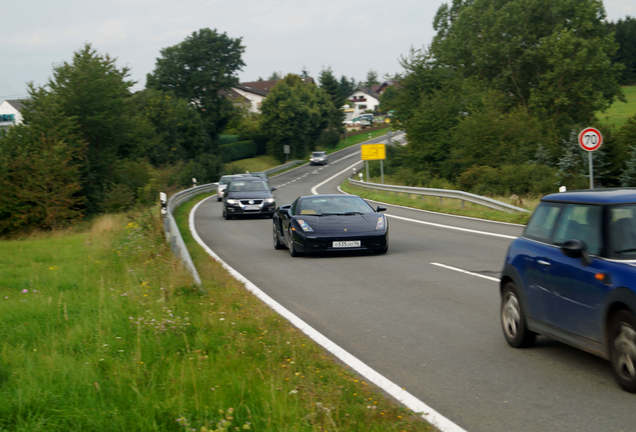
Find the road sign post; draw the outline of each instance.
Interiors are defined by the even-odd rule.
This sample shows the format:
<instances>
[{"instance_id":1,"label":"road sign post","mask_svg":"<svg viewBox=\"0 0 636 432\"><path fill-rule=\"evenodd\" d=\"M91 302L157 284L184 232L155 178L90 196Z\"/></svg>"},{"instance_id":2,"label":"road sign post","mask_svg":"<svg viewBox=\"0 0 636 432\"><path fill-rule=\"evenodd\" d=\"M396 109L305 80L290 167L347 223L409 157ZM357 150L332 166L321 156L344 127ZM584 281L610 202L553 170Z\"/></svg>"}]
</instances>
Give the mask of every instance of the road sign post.
<instances>
[{"instance_id":1,"label":"road sign post","mask_svg":"<svg viewBox=\"0 0 636 432\"><path fill-rule=\"evenodd\" d=\"M603 142L603 138L601 132L597 129L589 127L581 131L578 136L578 141L581 148L588 152L589 170L589 179L590 189L594 189L593 157L592 153L600 148Z\"/></svg>"},{"instance_id":2,"label":"road sign post","mask_svg":"<svg viewBox=\"0 0 636 432\"><path fill-rule=\"evenodd\" d=\"M367 182L369 178L369 172L368 161L373 160L380 160L381 166L381 180L384 184L383 161L386 157L386 148L385 144L362 144L361 147L361 159L365 162L366 166Z\"/></svg>"}]
</instances>

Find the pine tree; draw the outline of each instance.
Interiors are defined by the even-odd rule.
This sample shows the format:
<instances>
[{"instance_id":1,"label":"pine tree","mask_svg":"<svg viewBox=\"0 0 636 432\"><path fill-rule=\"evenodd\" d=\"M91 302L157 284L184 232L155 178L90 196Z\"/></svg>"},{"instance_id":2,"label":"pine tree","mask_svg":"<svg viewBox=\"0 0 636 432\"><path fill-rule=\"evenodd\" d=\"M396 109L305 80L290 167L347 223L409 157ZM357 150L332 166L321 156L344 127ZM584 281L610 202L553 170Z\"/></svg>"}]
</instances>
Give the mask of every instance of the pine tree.
<instances>
[{"instance_id":1,"label":"pine tree","mask_svg":"<svg viewBox=\"0 0 636 432\"><path fill-rule=\"evenodd\" d=\"M621 185L624 187L632 187L636 186L636 145L631 148L631 149L629 158L626 163L626 167L621 176L620 177Z\"/></svg>"}]
</instances>

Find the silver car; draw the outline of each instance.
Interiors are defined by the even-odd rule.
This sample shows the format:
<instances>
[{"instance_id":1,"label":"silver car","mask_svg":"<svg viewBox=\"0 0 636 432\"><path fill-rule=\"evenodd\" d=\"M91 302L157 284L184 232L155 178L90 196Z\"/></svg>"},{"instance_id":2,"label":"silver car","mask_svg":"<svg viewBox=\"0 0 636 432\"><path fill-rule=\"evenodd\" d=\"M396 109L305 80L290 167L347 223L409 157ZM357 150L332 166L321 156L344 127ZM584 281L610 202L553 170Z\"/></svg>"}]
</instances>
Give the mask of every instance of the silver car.
<instances>
[{"instance_id":1,"label":"silver car","mask_svg":"<svg viewBox=\"0 0 636 432\"><path fill-rule=\"evenodd\" d=\"M217 201L222 201L226 189L231 180L239 177L243 177L245 175L241 174L236 174L234 175L225 175L220 178L218 182L217 191Z\"/></svg>"},{"instance_id":2,"label":"silver car","mask_svg":"<svg viewBox=\"0 0 636 432\"><path fill-rule=\"evenodd\" d=\"M312 153L309 161L310 165L325 165L329 162L328 161L327 155L325 151L314 151Z\"/></svg>"}]
</instances>

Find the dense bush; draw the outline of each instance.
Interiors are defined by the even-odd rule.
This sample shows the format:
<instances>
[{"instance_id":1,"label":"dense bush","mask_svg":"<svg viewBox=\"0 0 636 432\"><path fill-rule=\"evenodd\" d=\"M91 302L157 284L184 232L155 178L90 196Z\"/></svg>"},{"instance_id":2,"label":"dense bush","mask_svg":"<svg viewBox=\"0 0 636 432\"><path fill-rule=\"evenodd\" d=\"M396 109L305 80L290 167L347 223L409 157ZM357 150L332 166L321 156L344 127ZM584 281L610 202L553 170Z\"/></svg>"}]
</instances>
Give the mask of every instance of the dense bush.
<instances>
[{"instance_id":1,"label":"dense bush","mask_svg":"<svg viewBox=\"0 0 636 432\"><path fill-rule=\"evenodd\" d=\"M210 154L205 154L194 160L187 162L180 171L179 178L179 184L184 187L192 186L192 178L196 178L199 185L217 181L221 173L222 167L222 162L217 156Z\"/></svg>"},{"instance_id":2,"label":"dense bush","mask_svg":"<svg viewBox=\"0 0 636 432\"><path fill-rule=\"evenodd\" d=\"M250 158L259 154L259 147L257 143L251 140L244 140L229 143L220 146L219 151L223 162L229 162L241 159Z\"/></svg>"},{"instance_id":3,"label":"dense bush","mask_svg":"<svg viewBox=\"0 0 636 432\"><path fill-rule=\"evenodd\" d=\"M322 131L316 142L316 147L324 149L331 149L336 147L340 140L340 132L336 129L330 128Z\"/></svg>"},{"instance_id":4,"label":"dense bush","mask_svg":"<svg viewBox=\"0 0 636 432\"><path fill-rule=\"evenodd\" d=\"M469 168L459 175L457 182L460 189L482 195L507 195L511 194L526 195L537 195L556 191L559 186L557 169L545 165L529 164L522 164L518 165L504 165L499 168L495 168L487 166L477 166Z\"/></svg>"}]
</instances>

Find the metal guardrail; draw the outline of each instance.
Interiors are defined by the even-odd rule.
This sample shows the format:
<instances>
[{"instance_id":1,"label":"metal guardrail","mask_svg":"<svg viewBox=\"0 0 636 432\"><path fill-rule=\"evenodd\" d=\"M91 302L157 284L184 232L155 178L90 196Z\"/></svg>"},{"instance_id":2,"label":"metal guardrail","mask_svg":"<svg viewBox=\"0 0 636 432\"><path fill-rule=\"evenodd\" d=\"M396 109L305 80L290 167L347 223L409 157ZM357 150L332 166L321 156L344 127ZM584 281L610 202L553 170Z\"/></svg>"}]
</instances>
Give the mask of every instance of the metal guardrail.
<instances>
[{"instance_id":1,"label":"metal guardrail","mask_svg":"<svg viewBox=\"0 0 636 432\"><path fill-rule=\"evenodd\" d=\"M356 180L349 178L348 180L350 184L369 189L398 192L421 195L434 196L442 198L448 198L459 199L463 202L466 201L498 210L509 212L514 211L519 212L529 213L529 210L518 207L496 200L467 192L455 190L401 186L365 182Z\"/></svg>"},{"instance_id":2,"label":"metal guardrail","mask_svg":"<svg viewBox=\"0 0 636 432\"><path fill-rule=\"evenodd\" d=\"M166 213L164 217L164 228L166 239L170 245L172 251L181 260L192 275L196 285L201 286L201 280L178 228L173 213L174 209L195 196L204 193L209 193L215 191L218 183L209 183L184 190L176 193L168 199ZM268 176L306 162L301 160L295 160L264 171Z\"/></svg>"},{"instance_id":3,"label":"metal guardrail","mask_svg":"<svg viewBox=\"0 0 636 432\"><path fill-rule=\"evenodd\" d=\"M192 275L196 285L201 286L201 280L178 228L173 213L174 209L183 203L189 200L193 197L202 193L208 193L216 190L217 183L210 183L181 191L171 196L168 200L167 207L167 211L164 217L164 229L167 240L174 254L181 260Z\"/></svg>"}]
</instances>

